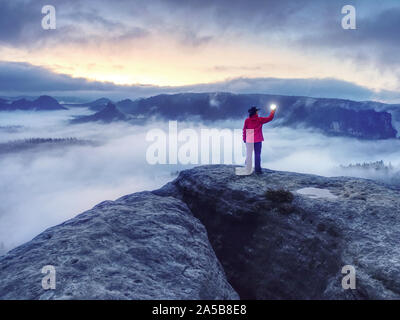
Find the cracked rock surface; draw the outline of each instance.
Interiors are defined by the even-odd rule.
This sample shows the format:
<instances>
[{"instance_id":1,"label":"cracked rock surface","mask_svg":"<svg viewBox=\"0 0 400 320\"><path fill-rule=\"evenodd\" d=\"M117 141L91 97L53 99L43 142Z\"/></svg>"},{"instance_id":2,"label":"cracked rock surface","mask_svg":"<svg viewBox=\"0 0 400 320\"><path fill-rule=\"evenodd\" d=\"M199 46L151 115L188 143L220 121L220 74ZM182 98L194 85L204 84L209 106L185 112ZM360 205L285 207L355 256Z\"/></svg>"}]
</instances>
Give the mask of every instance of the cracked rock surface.
<instances>
[{"instance_id":1,"label":"cracked rock surface","mask_svg":"<svg viewBox=\"0 0 400 320\"><path fill-rule=\"evenodd\" d=\"M157 196L149 192L141 192L125 196L115 201L104 201L93 208L57 226L48 229L29 242L16 248L0 258L0 299L237 299L238 295L227 282L224 272L209 243L205 228L190 212L186 204L174 198ZM56 272L56 290L46 290L42 289L41 280L45 275L40 272L44 265L54 265Z\"/></svg>"},{"instance_id":2,"label":"cracked rock surface","mask_svg":"<svg viewBox=\"0 0 400 320\"><path fill-rule=\"evenodd\" d=\"M330 178L299 173L264 170L262 175L235 176L235 166L221 165L209 165L182 171L176 179L158 190L130 194L113 201L104 201L91 209L57 226L48 229L29 242L0 257L0 299L238 299L376 299L400 299L400 191L370 180L344 177ZM56 290L42 290L41 267L52 264L56 269ZM344 265L353 265L356 271L356 289L343 290L341 283L344 276L341 271ZM310 195L297 190L314 190Z\"/></svg>"},{"instance_id":3,"label":"cracked rock surface","mask_svg":"<svg viewBox=\"0 0 400 320\"><path fill-rule=\"evenodd\" d=\"M216 165L199 167L181 172L177 179L154 193L162 195L172 195L187 203L191 211L206 226L210 241L227 275L228 280L243 299L400 299L400 191L369 180L345 177L330 178L313 175L267 170L263 169L263 175L235 176L233 166ZM341 283L344 276L341 272L344 265L353 265L356 271L356 290L343 290ZM312 197L295 192L305 188L312 188L329 192L333 197Z\"/></svg>"}]
</instances>

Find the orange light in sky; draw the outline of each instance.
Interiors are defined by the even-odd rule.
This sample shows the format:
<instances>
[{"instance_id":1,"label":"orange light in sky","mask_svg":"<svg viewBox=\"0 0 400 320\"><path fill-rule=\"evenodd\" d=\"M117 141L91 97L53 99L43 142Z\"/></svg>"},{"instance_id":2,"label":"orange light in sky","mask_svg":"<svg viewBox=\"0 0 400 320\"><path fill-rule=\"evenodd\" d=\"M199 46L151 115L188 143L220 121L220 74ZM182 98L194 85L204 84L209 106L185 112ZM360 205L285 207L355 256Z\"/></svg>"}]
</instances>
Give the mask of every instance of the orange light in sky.
<instances>
[{"instance_id":1,"label":"orange light in sky","mask_svg":"<svg viewBox=\"0 0 400 320\"><path fill-rule=\"evenodd\" d=\"M121 41L117 43L109 42L79 44L61 44L43 49L28 50L4 47L0 47L0 53L3 61L22 61L48 68L55 72L69 75L73 77L82 77L90 80L107 81L122 85L141 84L147 84L163 86L176 86L215 82L238 77L313 78L323 78L327 77L341 79L365 86L375 90L396 88L397 79L393 76L382 77L381 72L374 69L359 70L353 65L331 57L315 54L309 55L282 47L273 47L263 43L236 42L228 39L211 42L197 47L185 46L179 43L171 36L153 36L132 40Z\"/></svg>"}]
</instances>

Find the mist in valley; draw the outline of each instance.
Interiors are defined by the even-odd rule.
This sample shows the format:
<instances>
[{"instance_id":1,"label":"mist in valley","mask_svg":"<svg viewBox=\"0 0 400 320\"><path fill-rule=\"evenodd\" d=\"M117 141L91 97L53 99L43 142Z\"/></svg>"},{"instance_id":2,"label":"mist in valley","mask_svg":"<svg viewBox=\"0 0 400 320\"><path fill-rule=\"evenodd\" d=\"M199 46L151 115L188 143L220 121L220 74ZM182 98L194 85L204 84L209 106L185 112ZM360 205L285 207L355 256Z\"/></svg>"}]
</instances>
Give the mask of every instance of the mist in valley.
<instances>
[{"instance_id":1,"label":"mist in valley","mask_svg":"<svg viewBox=\"0 0 400 320\"><path fill-rule=\"evenodd\" d=\"M124 122L118 122L109 124L89 123L72 125L67 122L75 116L93 114L88 108L72 108L68 110L35 112L1 112L0 117L0 145L4 146L11 142L34 138L49 139L64 139L71 138L92 143L83 144L53 143L39 143L33 147L0 154L0 253L3 253L29 240L47 228L67 220L105 200L114 200L126 194L159 188L177 175L177 171L201 164L149 164L146 159L146 152L152 143L146 140L149 130L160 129L168 135L168 121L155 118L144 125L134 125ZM398 171L400 166L400 140L358 140L353 138L329 137L315 131L282 127L272 128L267 125L263 129L265 140L262 151L262 166L269 169L291 171L329 176L350 175L383 180L387 179L387 173L372 169L342 168L341 165L380 161L392 165L389 175ZM178 122L178 131L191 128L198 132L203 128L234 129L242 130L243 122L230 120L204 123L191 118L191 121ZM205 150L198 150L200 154Z\"/></svg>"}]
</instances>

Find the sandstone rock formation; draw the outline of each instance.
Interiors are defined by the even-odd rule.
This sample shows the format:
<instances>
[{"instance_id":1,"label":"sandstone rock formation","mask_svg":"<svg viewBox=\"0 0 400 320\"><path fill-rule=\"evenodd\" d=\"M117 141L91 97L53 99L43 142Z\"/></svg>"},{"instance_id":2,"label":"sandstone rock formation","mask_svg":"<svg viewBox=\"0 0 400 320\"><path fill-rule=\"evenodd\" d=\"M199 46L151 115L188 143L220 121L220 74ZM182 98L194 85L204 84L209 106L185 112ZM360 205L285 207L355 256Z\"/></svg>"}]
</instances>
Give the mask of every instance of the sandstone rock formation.
<instances>
[{"instance_id":1,"label":"sandstone rock formation","mask_svg":"<svg viewBox=\"0 0 400 320\"><path fill-rule=\"evenodd\" d=\"M0 299L234 299L239 297L243 299L400 299L400 190L369 180L344 177L329 178L313 175L264 170L261 176L235 176L234 166L210 165L182 171L176 179L158 190L127 195L115 201L105 201L72 219L47 230L31 241L0 257ZM55 265L57 273L57 286L55 290L42 290L40 269L45 265ZM356 289L343 290L341 269L346 265L352 265L356 271Z\"/></svg>"},{"instance_id":2,"label":"sandstone rock formation","mask_svg":"<svg viewBox=\"0 0 400 320\"><path fill-rule=\"evenodd\" d=\"M227 282L224 272L209 243L204 226L192 215L184 203L174 198L156 196L148 191L125 196L115 201L105 201L72 219L47 230L29 242L16 248L0 258L0 299L238 299L237 294ZM40 271L44 265L54 265L56 272L56 290L43 290L41 282L44 275Z\"/></svg>"},{"instance_id":3,"label":"sandstone rock formation","mask_svg":"<svg viewBox=\"0 0 400 320\"><path fill-rule=\"evenodd\" d=\"M225 270L229 281L243 299L400 299L400 192L369 180L343 177L331 178L296 173L265 170L262 176L235 176L233 166L204 166L182 172L176 180L154 193L162 195L172 195L187 203L192 213L202 221L207 229L210 241ZM341 282L344 275L341 271L344 265L353 265L356 270L357 290L343 290ZM316 188L325 190L337 197L312 197L295 192L305 188ZM287 196L281 189L291 192Z\"/></svg>"}]
</instances>

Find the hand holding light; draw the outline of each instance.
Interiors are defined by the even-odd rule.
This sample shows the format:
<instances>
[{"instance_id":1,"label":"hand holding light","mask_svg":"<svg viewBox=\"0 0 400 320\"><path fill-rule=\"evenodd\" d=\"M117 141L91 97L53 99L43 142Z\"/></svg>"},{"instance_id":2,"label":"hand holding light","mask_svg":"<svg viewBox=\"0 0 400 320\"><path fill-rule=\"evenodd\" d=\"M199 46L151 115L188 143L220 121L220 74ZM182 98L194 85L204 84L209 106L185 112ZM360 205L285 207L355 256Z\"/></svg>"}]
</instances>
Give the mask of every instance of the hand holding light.
<instances>
[{"instance_id":1,"label":"hand holding light","mask_svg":"<svg viewBox=\"0 0 400 320\"><path fill-rule=\"evenodd\" d=\"M275 104L271 104L270 109L273 111L275 111L277 107Z\"/></svg>"}]
</instances>

